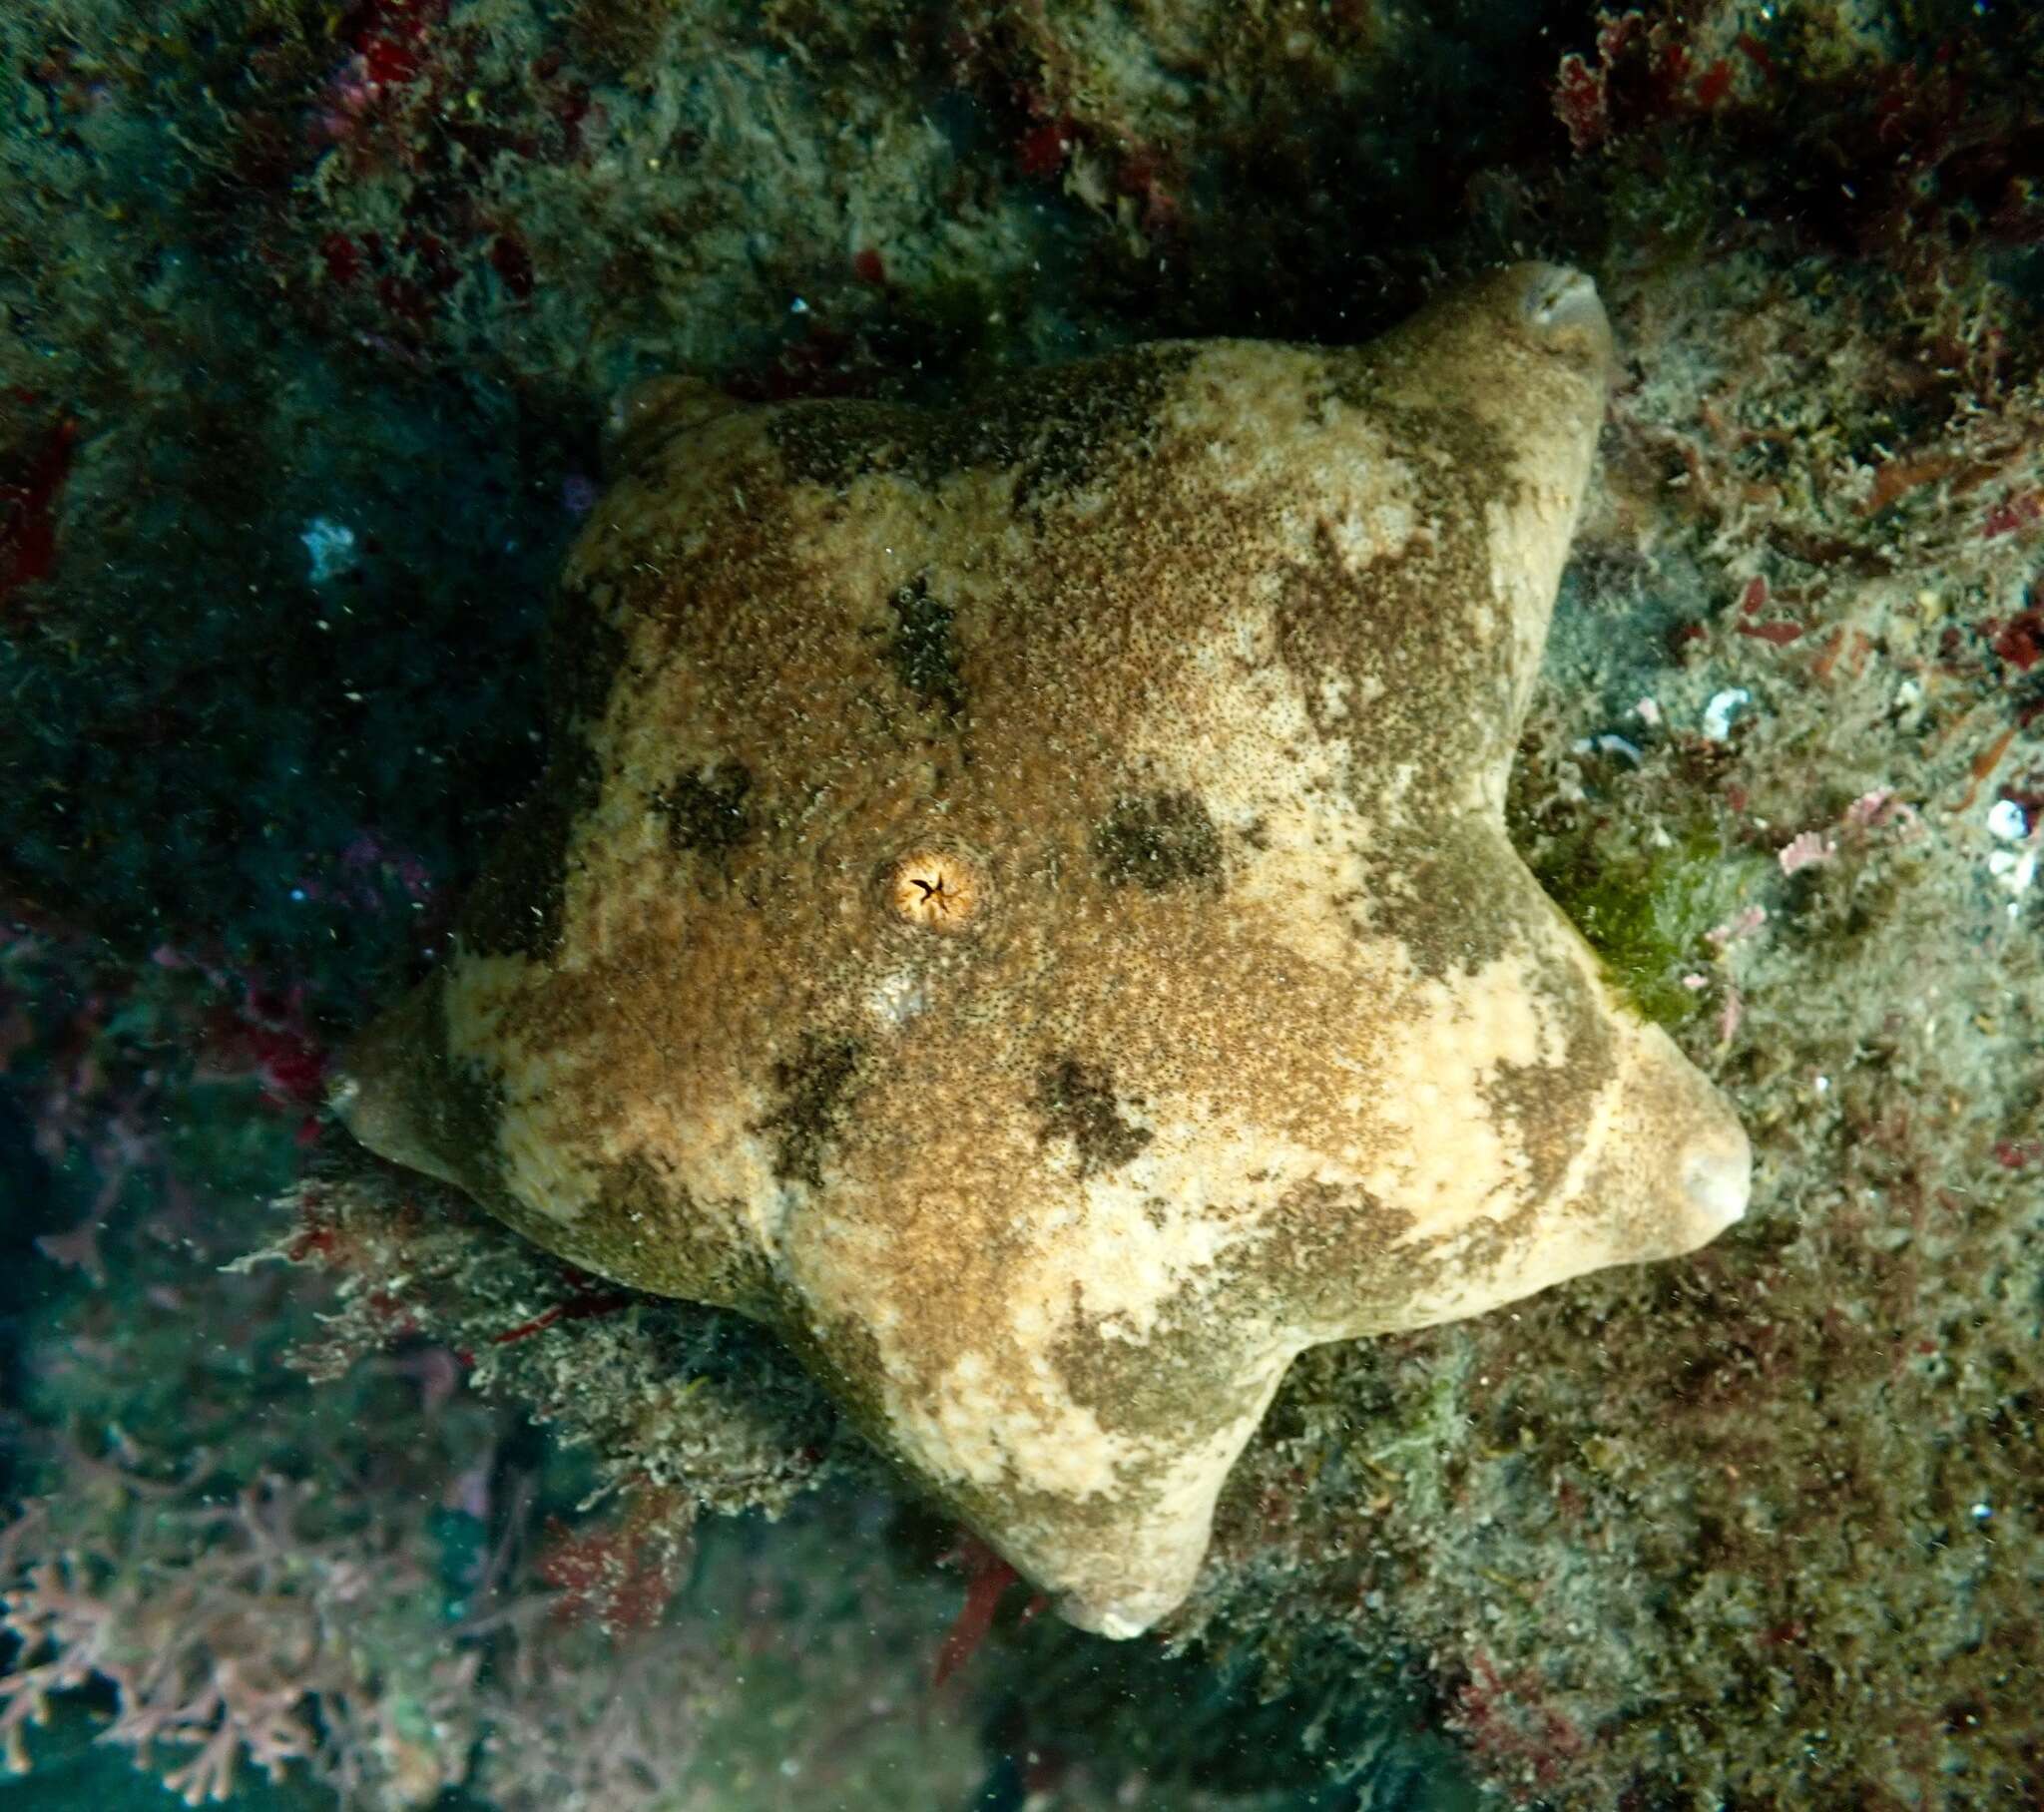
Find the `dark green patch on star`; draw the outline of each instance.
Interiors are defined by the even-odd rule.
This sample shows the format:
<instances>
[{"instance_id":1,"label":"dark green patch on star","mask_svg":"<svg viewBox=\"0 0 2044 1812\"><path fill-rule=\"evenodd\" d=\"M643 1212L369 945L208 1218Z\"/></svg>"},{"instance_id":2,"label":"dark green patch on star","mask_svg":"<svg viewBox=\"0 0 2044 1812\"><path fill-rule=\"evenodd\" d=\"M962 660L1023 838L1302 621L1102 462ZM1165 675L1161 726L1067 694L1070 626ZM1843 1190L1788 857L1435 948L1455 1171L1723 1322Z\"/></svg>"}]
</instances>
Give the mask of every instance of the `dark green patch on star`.
<instances>
[{"instance_id":1,"label":"dark green patch on star","mask_svg":"<svg viewBox=\"0 0 2044 1812\"><path fill-rule=\"evenodd\" d=\"M1051 1061L1040 1074L1034 1105L1044 1122L1043 1138L1070 1137L1079 1154L1082 1175L1116 1167L1135 1157L1153 1138L1152 1131L1131 1124L1119 1114L1109 1074L1068 1057Z\"/></svg>"},{"instance_id":2,"label":"dark green patch on star","mask_svg":"<svg viewBox=\"0 0 2044 1812\"><path fill-rule=\"evenodd\" d=\"M958 648L952 629L956 613L930 594L926 580L920 577L898 590L890 601L896 622L886 653L898 679L924 708L940 709L954 720L963 712L965 697L958 662Z\"/></svg>"},{"instance_id":3,"label":"dark green patch on star","mask_svg":"<svg viewBox=\"0 0 2044 1812\"><path fill-rule=\"evenodd\" d=\"M542 962L557 951L563 936L569 849L576 824L601 796L602 773L593 752L578 731L570 730L540 791L519 810L465 904L458 929L464 948L482 955L515 955Z\"/></svg>"},{"instance_id":4,"label":"dark green patch on star","mask_svg":"<svg viewBox=\"0 0 2044 1812\"><path fill-rule=\"evenodd\" d=\"M1116 884L1136 883L1153 892L1193 882L1218 882L1222 872L1222 845L1219 831L1203 803L1189 791L1179 790L1120 798L1093 834L1092 851L1106 879Z\"/></svg>"},{"instance_id":5,"label":"dark green patch on star","mask_svg":"<svg viewBox=\"0 0 2044 1812\"><path fill-rule=\"evenodd\" d=\"M614 684L627 664L627 639L578 588L565 586L549 624L546 650L549 673L551 719L556 734L565 734L577 726L593 727L603 720Z\"/></svg>"},{"instance_id":6,"label":"dark green patch on star","mask_svg":"<svg viewBox=\"0 0 2044 1812\"><path fill-rule=\"evenodd\" d=\"M821 1187L821 1157L839 1128L856 1079L862 1053L857 1041L805 1032L795 1057L772 1064L772 1083L779 1105L753 1130L773 1133L776 1148L772 1168L775 1178Z\"/></svg>"},{"instance_id":7,"label":"dark green patch on star","mask_svg":"<svg viewBox=\"0 0 2044 1812\"><path fill-rule=\"evenodd\" d=\"M1145 453L1166 393L1194 358L1190 346L1140 346L1082 365L1044 369L1015 378L970 409L933 411L842 399L800 402L774 410L766 428L792 479L839 489L871 473L900 474L928 488L962 469L978 468L1010 474L1012 504L1018 513L1053 495L1084 488L1114 461Z\"/></svg>"},{"instance_id":8,"label":"dark green patch on star","mask_svg":"<svg viewBox=\"0 0 2044 1812\"><path fill-rule=\"evenodd\" d=\"M681 774L653 799L655 808L667 822L671 847L678 851L698 851L720 859L727 856L748 838L755 826L745 801L754 781L749 769L734 760L718 762L704 779L693 774Z\"/></svg>"}]
</instances>

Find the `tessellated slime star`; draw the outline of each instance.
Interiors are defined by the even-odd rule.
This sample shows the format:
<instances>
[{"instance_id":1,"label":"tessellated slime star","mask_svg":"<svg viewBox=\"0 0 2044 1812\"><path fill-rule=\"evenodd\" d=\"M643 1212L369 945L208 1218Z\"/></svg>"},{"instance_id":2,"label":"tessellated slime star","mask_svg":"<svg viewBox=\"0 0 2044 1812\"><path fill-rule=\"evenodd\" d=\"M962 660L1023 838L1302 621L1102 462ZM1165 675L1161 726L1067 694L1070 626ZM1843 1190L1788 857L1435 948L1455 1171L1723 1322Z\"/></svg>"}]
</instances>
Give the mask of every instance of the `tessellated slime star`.
<instances>
[{"instance_id":1,"label":"tessellated slime star","mask_svg":"<svg viewBox=\"0 0 2044 1812\"><path fill-rule=\"evenodd\" d=\"M1455 290L1374 343L1346 350L1239 341L1159 343L1021 378L957 413L831 400L744 408L684 379L636 393L619 426L621 472L568 561L558 612L552 766L469 902L451 956L348 1053L334 1105L363 1144L459 1187L525 1237L608 1279L740 1310L778 1329L881 1447L1086 1628L1127 1637L1174 1609L1193 1586L1219 1491L1295 1355L1310 1345L1472 1316L1587 1271L1695 1249L1744 1213L1750 1149L1728 1106L1661 1031L1627 1012L1505 839L1501 801L1602 420L1613 351L1591 281L1556 266L1516 265Z\"/></svg>"}]
</instances>

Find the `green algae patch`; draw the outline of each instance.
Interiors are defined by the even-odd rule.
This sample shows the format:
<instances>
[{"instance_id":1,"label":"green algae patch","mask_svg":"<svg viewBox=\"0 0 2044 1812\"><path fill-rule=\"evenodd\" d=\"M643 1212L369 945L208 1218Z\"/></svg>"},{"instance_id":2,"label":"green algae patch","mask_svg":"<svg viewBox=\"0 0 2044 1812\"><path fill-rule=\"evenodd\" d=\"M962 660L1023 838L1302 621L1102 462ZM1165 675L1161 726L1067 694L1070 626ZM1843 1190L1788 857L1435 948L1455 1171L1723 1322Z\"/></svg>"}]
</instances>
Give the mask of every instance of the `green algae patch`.
<instances>
[{"instance_id":1,"label":"green algae patch","mask_svg":"<svg viewBox=\"0 0 2044 1812\"><path fill-rule=\"evenodd\" d=\"M1769 864L1750 853L1728 850L1715 829L1692 829L1659 848L1626 848L1588 831L1550 845L1531 860L1536 877L1596 952L1607 983L1643 1017L1670 1029L1695 1016L1708 992L1684 981L1715 955L1706 943L1710 932L1729 923L1756 895Z\"/></svg>"}]
</instances>

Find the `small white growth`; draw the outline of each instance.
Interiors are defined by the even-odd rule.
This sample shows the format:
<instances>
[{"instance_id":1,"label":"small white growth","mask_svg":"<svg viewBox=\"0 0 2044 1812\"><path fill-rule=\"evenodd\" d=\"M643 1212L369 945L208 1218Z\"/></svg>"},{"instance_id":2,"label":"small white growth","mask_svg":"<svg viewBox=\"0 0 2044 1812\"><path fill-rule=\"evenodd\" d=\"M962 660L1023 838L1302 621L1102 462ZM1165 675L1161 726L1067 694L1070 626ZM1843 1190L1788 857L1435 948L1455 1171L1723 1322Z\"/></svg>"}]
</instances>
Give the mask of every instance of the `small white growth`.
<instances>
[{"instance_id":1,"label":"small white growth","mask_svg":"<svg viewBox=\"0 0 2044 1812\"><path fill-rule=\"evenodd\" d=\"M299 538L307 551L310 583L321 586L355 569L359 562L356 537L351 528L326 517L315 517L309 521Z\"/></svg>"},{"instance_id":2,"label":"small white growth","mask_svg":"<svg viewBox=\"0 0 2044 1812\"><path fill-rule=\"evenodd\" d=\"M2018 916L2021 900L2035 880L2040 855L2035 845L2021 850L1997 849L1988 852L1987 863L1989 873L2003 889L2015 897L2006 908L2010 917ZM2031 836L2028 815L2022 806L2013 801L2004 799L1996 802L1987 812L1986 825L1991 835L2004 842L2016 843L2025 841Z\"/></svg>"},{"instance_id":3,"label":"small white growth","mask_svg":"<svg viewBox=\"0 0 2044 1812\"><path fill-rule=\"evenodd\" d=\"M1729 736L1733 716L1743 706L1751 702L1751 692L1745 688L1734 687L1721 690L1708 701L1703 716L1703 733L1711 740L1723 741Z\"/></svg>"},{"instance_id":4,"label":"small white growth","mask_svg":"<svg viewBox=\"0 0 2044 1812\"><path fill-rule=\"evenodd\" d=\"M2005 841L2022 841L2028 834L2027 817L2023 807L2012 800L2003 799L1996 802L1987 812L1986 825L1991 835Z\"/></svg>"},{"instance_id":5,"label":"small white growth","mask_svg":"<svg viewBox=\"0 0 2044 1812\"><path fill-rule=\"evenodd\" d=\"M1831 840L1813 829L1800 833L1778 853L1778 862L1784 875L1791 875L1805 868L1829 862L1835 854L1835 847Z\"/></svg>"},{"instance_id":6,"label":"small white growth","mask_svg":"<svg viewBox=\"0 0 2044 1812\"><path fill-rule=\"evenodd\" d=\"M1748 905L1726 922L1706 932L1706 940L1716 949L1722 950L1728 945L1756 932L1767 922L1768 914L1765 906L1755 903Z\"/></svg>"}]
</instances>

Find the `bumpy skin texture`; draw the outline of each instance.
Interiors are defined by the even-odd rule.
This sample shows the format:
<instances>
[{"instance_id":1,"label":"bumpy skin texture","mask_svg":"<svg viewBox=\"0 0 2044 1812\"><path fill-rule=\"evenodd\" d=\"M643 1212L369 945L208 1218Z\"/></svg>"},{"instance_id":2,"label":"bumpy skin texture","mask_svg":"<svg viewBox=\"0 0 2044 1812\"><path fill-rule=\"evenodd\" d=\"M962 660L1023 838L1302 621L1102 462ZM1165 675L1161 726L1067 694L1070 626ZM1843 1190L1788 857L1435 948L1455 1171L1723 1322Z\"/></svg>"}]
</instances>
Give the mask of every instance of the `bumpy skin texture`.
<instances>
[{"instance_id":1,"label":"bumpy skin texture","mask_svg":"<svg viewBox=\"0 0 2044 1812\"><path fill-rule=\"evenodd\" d=\"M1749 1147L1727 1105L1660 1032L1625 1013L1502 833L1503 788L1593 453L1613 354L1601 305L1584 277L1523 264L1456 291L1377 343L1343 351L1244 342L1162 344L1016 381L975 409L944 415L840 401L740 409L684 381L633 396L617 424L626 472L595 513L564 577L551 775L472 900L455 955L354 1048L336 1104L365 1144L461 1187L519 1231L589 1270L651 1290L730 1305L777 1326L887 1450L1086 1627L1128 1636L1170 1611L1192 1587L1220 1487L1294 1355L1307 1345L1472 1315L1593 1268L1690 1251L1744 1212Z\"/></svg>"}]
</instances>

